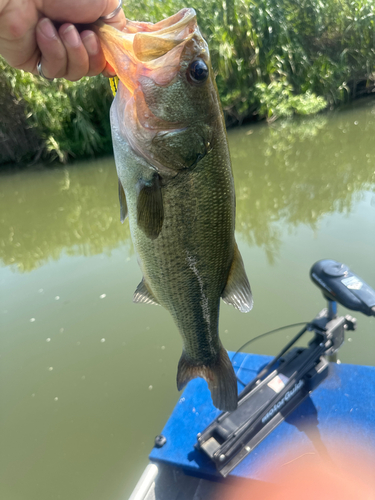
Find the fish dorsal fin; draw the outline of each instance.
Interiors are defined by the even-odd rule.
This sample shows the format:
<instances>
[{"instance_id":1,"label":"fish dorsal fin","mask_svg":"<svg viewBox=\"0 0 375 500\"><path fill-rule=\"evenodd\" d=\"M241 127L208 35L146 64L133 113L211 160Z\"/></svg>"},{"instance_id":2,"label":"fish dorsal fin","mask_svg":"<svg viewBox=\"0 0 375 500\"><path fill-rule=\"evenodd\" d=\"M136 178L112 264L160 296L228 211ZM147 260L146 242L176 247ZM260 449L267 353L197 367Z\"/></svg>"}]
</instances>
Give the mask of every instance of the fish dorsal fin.
<instances>
[{"instance_id":1,"label":"fish dorsal fin","mask_svg":"<svg viewBox=\"0 0 375 500\"><path fill-rule=\"evenodd\" d=\"M242 312L249 312L253 306L253 300L250 285L246 273L240 252L236 243L235 242L234 255L226 286L222 294L222 298L225 303L230 304Z\"/></svg>"},{"instance_id":2,"label":"fish dorsal fin","mask_svg":"<svg viewBox=\"0 0 375 500\"><path fill-rule=\"evenodd\" d=\"M160 182L160 178L158 175L154 175L153 179L149 182L141 181L138 184L137 215L137 222L139 226L148 237L153 240L159 236L163 223L164 217L164 213L162 193Z\"/></svg>"},{"instance_id":3,"label":"fish dorsal fin","mask_svg":"<svg viewBox=\"0 0 375 500\"><path fill-rule=\"evenodd\" d=\"M119 178L118 181L118 190L120 206L120 219L122 224L126 218L128 214L127 204L124 189L120 180Z\"/></svg>"},{"instance_id":4,"label":"fish dorsal fin","mask_svg":"<svg viewBox=\"0 0 375 500\"><path fill-rule=\"evenodd\" d=\"M159 305L159 304L157 300L147 286L144 279L142 279L142 280L139 284L134 294L133 298L133 302L136 303Z\"/></svg>"}]
</instances>

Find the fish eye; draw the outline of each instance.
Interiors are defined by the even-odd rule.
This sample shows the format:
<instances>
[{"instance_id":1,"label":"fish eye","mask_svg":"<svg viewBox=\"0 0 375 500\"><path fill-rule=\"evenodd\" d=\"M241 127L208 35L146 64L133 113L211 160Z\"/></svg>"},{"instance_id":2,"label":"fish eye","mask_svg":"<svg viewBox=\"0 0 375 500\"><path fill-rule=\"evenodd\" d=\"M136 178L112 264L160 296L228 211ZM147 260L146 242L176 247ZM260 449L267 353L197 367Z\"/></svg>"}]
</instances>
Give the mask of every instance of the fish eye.
<instances>
[{"instance_id":1,"label":"fish eye","mask_svg":"<svg viewBox=\"0 0 375 500\"><path fill-rule=\"evenodd\" d=\"M189 75L193 82L199 83L203 83L207 78L209 74L209 71L207 66L204 62L203 60L199 59L194 61L190 64L188 71Z\"/></svg>"}]
</instances>

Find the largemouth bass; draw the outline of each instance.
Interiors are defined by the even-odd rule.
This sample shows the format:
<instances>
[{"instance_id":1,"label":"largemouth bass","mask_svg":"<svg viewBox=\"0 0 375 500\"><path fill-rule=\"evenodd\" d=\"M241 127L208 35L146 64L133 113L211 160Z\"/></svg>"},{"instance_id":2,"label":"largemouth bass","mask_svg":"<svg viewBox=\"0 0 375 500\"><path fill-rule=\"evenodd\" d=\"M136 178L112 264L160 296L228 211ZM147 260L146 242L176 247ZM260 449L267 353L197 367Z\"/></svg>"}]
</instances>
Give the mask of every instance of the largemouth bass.
<instances>
[{"instance_id":1,"label":"largemouth bass","mask_svg":"<svg viewBox=\"0 0 375 500\"><path fill-rule=\"evenodd\" d=\"M235 192L225 126L207 44L201 36L193 9L184 9L175 15L155 24L128 21L125 29L121 32L107 25L96 27L107 60L115 70L119 78L118 90L111 108L111 123L115 160L118 174L121 220L129 217L131 236L138 255L143 278L134 295L134 302L161 305L170 312L183 339L183 351L178 365L177 386L180 391L192 378L202 377L207 381L214 405L221 410L232 411L237 407L237 384L235 374L227 353L219 339L218 328L220 298L245 313L252 309L252 296L242 259L234 238L235 214Z\"/></svg>"}]
</instances>

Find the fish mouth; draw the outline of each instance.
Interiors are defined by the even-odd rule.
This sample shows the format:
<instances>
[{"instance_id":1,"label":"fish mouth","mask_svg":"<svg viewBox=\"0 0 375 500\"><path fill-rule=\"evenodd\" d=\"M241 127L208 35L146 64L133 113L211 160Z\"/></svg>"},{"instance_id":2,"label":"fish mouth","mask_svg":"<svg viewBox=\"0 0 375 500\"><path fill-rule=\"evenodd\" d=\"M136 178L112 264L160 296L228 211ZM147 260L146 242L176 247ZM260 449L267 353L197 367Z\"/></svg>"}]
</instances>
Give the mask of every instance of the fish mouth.
<instances>
[{"instance_id":1,"label":"fish mouth","mask_svg":"<svg viewBox=\"0 0 375 500\"><path fill-rule=\"evenodd\" d=\"M119 80L119 87L111 111L111 122L137 155L141 156L156 170L166 176L176 176L176 170L190 167L192 162L190 157L177 159L178 154L175 150L174 160L167 151L168 144L163 143L163 138L170 139L173 143L173 138L192 127L192 122L179 114L169 115L169 112L160 111L152 101L153 92L159 88L165 88L177 81L181 74L186 74L190 64L198 57L209 65L209 53L207 45L200 33L197 23L195 9L185 8L174 15L155 24L149 23L128 21L123 31L102 23L96 24L94 28L99 37L106 59L115 70ZM200 154L202 139L197 138ZM148 91L151 84L152 92Z\"/></svg>"},{"instance_id":2,"label":"fish mouth","mask_svg":"<svg viewBox=\"0 0 375 500\"><path fill-rule=\"evenodd\" d=\"M182 62L181 57L182 52L187 43L197 35L201 38L197 24L195 9L185 8L174 15L155 24L143 22L128 21L124 29L120 31L109 25L99 21L93 26L100 40L106 60L115 69L117 76L132 95L139 84L140 77L149 77L157 84L162 86L167 85L174 79L181 67Z\"/></svg>"}]
</instances>

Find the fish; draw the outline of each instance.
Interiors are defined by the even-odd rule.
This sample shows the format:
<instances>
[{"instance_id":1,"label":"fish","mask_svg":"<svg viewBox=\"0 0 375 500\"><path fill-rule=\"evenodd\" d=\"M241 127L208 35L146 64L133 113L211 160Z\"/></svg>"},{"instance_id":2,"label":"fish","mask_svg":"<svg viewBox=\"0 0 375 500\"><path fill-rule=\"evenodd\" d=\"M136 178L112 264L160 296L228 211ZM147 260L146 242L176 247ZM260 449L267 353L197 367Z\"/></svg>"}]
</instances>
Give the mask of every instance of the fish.
<instances>
[{"instance_id":1,"label":"fish","mask_svg":"<svg viewBox=\"0 0 375 500\"><path fill-rule=\"evenodd\" d=\"M235 190L225 124L207 43L201 35L194 9L186 8L174 15L155 24L128 20L123 32L102 23L95 26L107 61L114 69L119 80L117 91L110 110L112 137L118 180L121 222L129 218L130 232L143 276L134 294L133 302L162 306L171 314L184 343L177 371L177 388L181 391L192 378L201 377L207 381L214 406L223 411L235 411L238 401L236 376L228 355L220 340L218 330L220 299L245 313L251 310L253 304L252 293L241 255L235 240Z\"/></svg>"}]
</instances>

